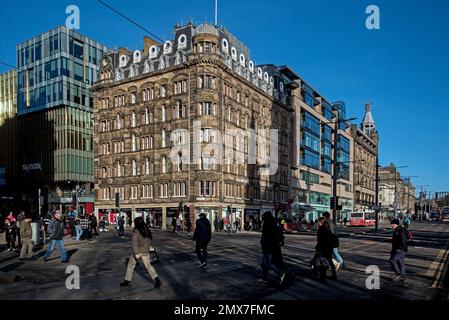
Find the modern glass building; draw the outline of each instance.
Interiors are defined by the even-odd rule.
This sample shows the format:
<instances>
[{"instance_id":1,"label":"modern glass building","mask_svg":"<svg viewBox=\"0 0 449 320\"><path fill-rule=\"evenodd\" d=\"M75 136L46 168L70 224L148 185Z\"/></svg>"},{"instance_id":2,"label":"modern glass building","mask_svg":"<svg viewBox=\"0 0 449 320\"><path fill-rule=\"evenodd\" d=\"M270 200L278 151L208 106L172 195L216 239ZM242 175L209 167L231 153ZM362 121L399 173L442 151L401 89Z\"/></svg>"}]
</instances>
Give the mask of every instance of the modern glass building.
<instances>
[{"instance_id":1,"label":"modern glass building","mask_svg":"<svg viewBox=\"0 0 449 320\"><path fill-rule=\"evenodd\" d=\"M94 202L93 191L93 98L91 89L93 84L98 79L99 63L108 49L104 46L74 31L61 26L33 38L17 45L17 106L18 122L16 135L21 144L17 151L15 169L8 171L27 181L26 185L18 179L7 178L7 184L13 184L17 193L29 203L33 203L40 188L44 197L45 207L61 209L63 205L72 205L74 189L81 197L80 202L91 210Z\"/></svg>"},{"instance_id":2,"label":"modern glass building","mask_svg":"<svg viewBox=\"0 0 449 320\"><path fill-rule=\"evenodd\" d=\"M3 73L5 74L0 74L0 124L1 126L5 119L9 118L14 115L17 111L17 91L16 93L17 85L17 72L13 70L14 71L10 71Z\"/></svg>"}]
</instances>

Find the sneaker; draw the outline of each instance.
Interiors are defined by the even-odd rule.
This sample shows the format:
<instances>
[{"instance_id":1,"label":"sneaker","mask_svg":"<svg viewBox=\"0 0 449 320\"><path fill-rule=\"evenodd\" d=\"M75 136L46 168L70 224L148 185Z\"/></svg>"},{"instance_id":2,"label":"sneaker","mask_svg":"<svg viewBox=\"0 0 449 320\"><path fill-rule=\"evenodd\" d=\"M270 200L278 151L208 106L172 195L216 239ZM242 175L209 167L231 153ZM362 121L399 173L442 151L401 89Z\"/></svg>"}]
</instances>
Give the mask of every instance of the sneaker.
<instances>
[{"instance_id":1,"label":"sneaker","mask_svg":"<svg viewBox=\"0 0 449 320\"><path fill-rule=\"evenodd\" d=\"M130 284L130 282L126 280L124 282L120 283L120 286L123 287L128 287Z\"/></svg>"},{"instance_id":2,"label":"sneaker","mask_svg":"<svg viewBox=\"0 0 449 320\"><path fill-rule=\"evenodd\" d=\"M207 267L207 262L205 262L201 263L198 267L200 269L204 267L208 268Z\"/></svg>"},{"instance_id":3,"label":"sneaker","mask_svg":"<svg viewBox=\"0 0 449 320\"><path fill-rule=\"evenodd\" d=\"M399 280L398 281L404 284L406 283L406 278L401 276L399 276Z\"/></svg>"},{"instance_id":4,"label":"sneaker","mask_svg":"<svg viewBox=\"0 0 449 320\"><path fill-rule=\"evenodd\" d=\"M286 275L285 271L281 276L280 279L280 283L278 284L282 285L286 276Z\"/></svg>"},{"instance_id":5,"label":"sneaker","mask_svg":"<svg viewBox=\"0 0 449 320\"><path fill-rule=\"evenodd\" d=\"M257 281L262 283L266 283L264 284L268 283L268 281L260 277L256 279L258 280Z\"/></svg>"},{"instance_id":6,"label":"sneaker","mask_svg":"<svg viewBox=\"0 0 449 320\"><path fill-rule=\"evenodd\" d=\"M401 278L401 276L399 275L395 275L393 279L393 282L399 282Z\"/></svg>"},{"instance_id":7,"label":"sneaker","mask_svg":"<svg viewBox=\"0 0 449 320\"><path fill-rule=\"evenodd\" d=\"M342 264L338 262L337 262L335 266L336 271L338 271L340 268Z\"/></svg>"}]
</instances>

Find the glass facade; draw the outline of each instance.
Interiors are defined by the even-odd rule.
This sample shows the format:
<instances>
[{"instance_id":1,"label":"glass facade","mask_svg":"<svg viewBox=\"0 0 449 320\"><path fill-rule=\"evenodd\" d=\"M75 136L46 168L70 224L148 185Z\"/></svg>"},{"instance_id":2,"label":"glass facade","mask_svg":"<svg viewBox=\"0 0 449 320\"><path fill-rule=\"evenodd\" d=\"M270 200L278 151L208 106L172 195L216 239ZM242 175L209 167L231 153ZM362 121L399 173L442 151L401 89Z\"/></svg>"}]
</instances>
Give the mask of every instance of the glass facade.
<instances>
[{"instance_id":1,"label":"glass facade","mask_svg":"<svg viewBox=\"0 0 449 320\"><path fill-rule=\"evenodd\" d=\"M75 32L64 27L60 27L25 42L17 46L18 76L18 114L20 115L63 105L67 105L86 110L91 111L93 107L93 100L90 88L98 78L99 62L107 48Z\"/></svg>"},{"instance_id":2,"label":"glass facade","mask_svg":"<svg viewBox=\"0 0 449 320\"><path fill-rule=\"evenodd\" d=\"M340 135L338 141L338 154L337 158L338 164L338 175L339 177L344 179L349 180L350 174L350 140L345 137Z\"/></svg>"},{"instance_id":3,"label":"glass facade","mask_svg":"<svg viewBox=\"0 0 449 320\"><path fill-rule=\"evenodd\" d=\"M107 50L106 47L72 30L61 26L22 43L17 46L18 73L17 78L17 111L19 116L30 116L30 123L40 118L41 111L45 111L43 116L54 136L55 148L45 156L48 162L52 162L52 178L56 182L72 181L85 182L93 182L93 97L91 89L93 84L97 81L100 61ZM37 148L34 153L41 154L44 150Z\"/></svg>"}]
</instances>

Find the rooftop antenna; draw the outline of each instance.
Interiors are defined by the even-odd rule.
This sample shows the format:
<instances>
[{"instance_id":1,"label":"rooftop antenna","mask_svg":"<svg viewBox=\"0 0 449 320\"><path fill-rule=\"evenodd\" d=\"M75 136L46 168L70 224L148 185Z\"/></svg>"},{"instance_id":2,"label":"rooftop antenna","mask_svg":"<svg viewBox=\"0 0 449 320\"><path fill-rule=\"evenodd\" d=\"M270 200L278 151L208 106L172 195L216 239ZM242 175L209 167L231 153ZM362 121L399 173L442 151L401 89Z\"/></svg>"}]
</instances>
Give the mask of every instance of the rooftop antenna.
<instances>
[{"instance_id":1,"label":"rooftop antenna","mask_svg":"<svg viewBox=\"0 0 449 320\"><path fill-rule=\"evenodd\" d=\"M215 27L218 27L218 0L215 0Z\"/></svg>"}]
</instances>

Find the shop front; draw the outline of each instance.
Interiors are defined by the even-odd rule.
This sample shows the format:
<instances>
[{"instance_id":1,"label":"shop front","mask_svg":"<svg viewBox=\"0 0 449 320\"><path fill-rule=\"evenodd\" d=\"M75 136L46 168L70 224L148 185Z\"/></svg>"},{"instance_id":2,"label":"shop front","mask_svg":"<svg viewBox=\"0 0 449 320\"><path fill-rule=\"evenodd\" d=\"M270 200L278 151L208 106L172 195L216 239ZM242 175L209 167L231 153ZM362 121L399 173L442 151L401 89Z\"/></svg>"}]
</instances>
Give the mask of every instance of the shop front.
<instances>
[{"instance_id":1,"label":"shop front","mask_svg":"<svg viewBox=\"0 0 449 320\"><path fill-rule=\"evenodd\" d=\"M314 209L310 211L305 214L305 215L307 222L314 222L326 212L330 212L331 208L330 207L330 195L311 191L312 192L308 192L308 202L313 208Z\"/></svg>"},{"instance_id":2,"label":"shop front","mask_svg":"<svg viewBox=\"0 0 449 320\"><path fill-rule=\"evenodd\" d=\"M354 210L353 204L353 200L352 199L344 198L340 198L340 205L342 205L342 209L339 215L339 218L342 222L345 218L349 221L351 217L351 214Z\"/></svg>"}]
</instances>

